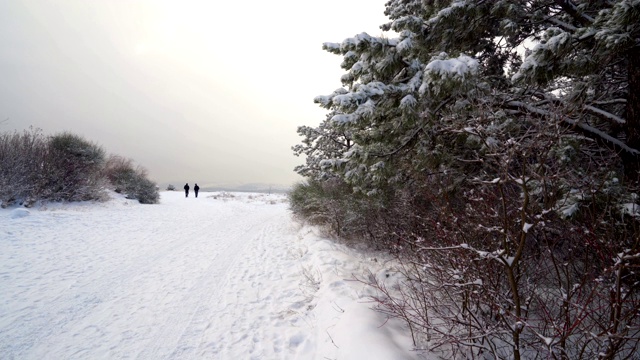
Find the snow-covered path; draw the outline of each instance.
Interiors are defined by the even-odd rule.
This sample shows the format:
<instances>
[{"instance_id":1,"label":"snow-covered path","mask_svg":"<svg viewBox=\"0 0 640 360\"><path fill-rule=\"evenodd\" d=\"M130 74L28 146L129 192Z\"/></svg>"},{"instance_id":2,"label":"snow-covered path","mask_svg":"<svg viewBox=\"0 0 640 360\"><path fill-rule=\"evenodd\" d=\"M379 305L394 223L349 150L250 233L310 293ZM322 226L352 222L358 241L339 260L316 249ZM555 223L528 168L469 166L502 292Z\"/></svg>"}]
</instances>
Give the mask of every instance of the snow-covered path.
<instances>
[{"instance_id":1,"label":"snow-covered path","mask_svg":"<svg viewBox=\"0 0 640 360\"><path fill-rule=\"evenodd\" d=\"M117 199L105 204L68 205L49 210L28 210L19 208L0 211L0 353L3 359L301 359L324 358L327 352L326 328L320 329L316 306L323 306L316 297L320 286L305 289L304 261L310 262L322 281L322 272L336 266L335 253L325 262L320 256L311 257L296 225L292 222L283 196L262 194L225 196L201 193L199 198L185 198L182 192L163 192L161 205L142 206L125 199ZM331 296L359 295L346 288L334 268L338 280L327 284L330 290ZM410 344L401 344L408 351Z\"/></svg>"}]
</instances>

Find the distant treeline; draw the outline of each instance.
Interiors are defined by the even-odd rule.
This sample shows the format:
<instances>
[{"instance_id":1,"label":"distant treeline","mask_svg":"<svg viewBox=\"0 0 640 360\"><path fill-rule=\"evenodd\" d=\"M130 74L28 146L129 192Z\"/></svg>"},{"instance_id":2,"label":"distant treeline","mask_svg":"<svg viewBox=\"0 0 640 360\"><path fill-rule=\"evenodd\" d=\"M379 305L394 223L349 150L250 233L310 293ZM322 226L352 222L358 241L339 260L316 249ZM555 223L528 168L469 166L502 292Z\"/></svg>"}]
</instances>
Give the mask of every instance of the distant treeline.
<instances>
[{"instance_id":1,"label":"distant treeline","mask_svg":"<svg viewBox=\"0 0 640 360\"><path fill-rule=\"evenodd\" d=\"M247 185L241 185L237 186L213 186L207 187L201 186L200 191L205 192L218 192L222 191L231 192L259 193L269 194L271 193L280 194L286 194L291 190L289 189L278 186L270 187L267 185L259 185L255 187L251 187ZM165 189L169 191L173 191L177 189L176 185L170 184Z\"/></svg>"}]
</instances>

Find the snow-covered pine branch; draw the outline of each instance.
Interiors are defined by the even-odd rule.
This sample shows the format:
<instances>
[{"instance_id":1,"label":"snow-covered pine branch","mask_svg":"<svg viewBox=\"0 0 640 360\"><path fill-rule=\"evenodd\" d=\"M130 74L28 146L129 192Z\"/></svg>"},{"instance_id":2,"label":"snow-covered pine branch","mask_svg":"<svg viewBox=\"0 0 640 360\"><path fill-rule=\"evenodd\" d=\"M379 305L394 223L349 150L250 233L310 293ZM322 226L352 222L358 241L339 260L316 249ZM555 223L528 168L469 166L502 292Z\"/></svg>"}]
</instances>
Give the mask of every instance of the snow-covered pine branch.
<instances>
[{"instance_id":1,"label":"snow-covered pine branch","mask_svg":"<svg viewBox=\"0 0 640 360\"><path fill-rule=\"evenodd\" d=\"M595 107L591 105L586 105L585 104L584 109L590 112L608 120L619 124L625 124L626 122L624 119L604 110Z\"/></svg>"}]
</instances>

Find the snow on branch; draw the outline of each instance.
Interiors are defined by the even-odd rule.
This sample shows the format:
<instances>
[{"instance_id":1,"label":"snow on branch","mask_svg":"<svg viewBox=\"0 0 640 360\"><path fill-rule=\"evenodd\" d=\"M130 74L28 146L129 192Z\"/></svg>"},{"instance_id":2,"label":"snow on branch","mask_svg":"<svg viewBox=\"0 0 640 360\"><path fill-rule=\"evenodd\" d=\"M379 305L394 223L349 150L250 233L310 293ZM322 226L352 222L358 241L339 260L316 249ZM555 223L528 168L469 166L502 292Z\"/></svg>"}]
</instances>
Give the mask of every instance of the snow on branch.
<instances>
[{"instance_id":1,"label":"snow on branch","mask_svg":"<svg viewBox=\"0 0 640 360\"><path fill-rule=\"evenodd\" d=\"M549 27L546 32L544 40L535 45L528 56L527 55L517 72L512 75L511 80L515 83L527 79L533 79L538 78L550 70L556 60L563 57L570 49L572 45L572 35L568 32L558 27Z\"/></svg>"},{"instance_id":2,"label":"snow on branch","mask_svg":"<svg viewBox=\"0 0 640 360\"><path fill-rule=\"evenodd\" d=\"M584 25L588 25L592 24L595 20L591 17L586 14L582 13L577 7L571 0L554 0L565 12Z\"/></svg>"},{"instance_id":3,"label":"snow on branch","mask_svg":"<svg viewBox=\"0 0 640 360\"><path fill-rule=\"evenodd\" d=\"M630 147L619 139L615 138L596 128L579 121L571 119L562 115L561 120L566 123L579 128L598 137L631 154L636 155L640 155L640 151ZM510 101L505 105L516 107L525 110L530 113L539 115L545 117L550 117L553 115L550 111L538 108L520 101Z\"/></svg>"},{"instance_id":4,"label":"snow on branch","mask_svg":"<svg viewBox=\"0 0 640 360\"><path fill-rule=\"evenodd\" d=\"M394 45L396 44L391 44L389 40L385 38L371 36L365 32L363 32L351 38L345 39L340 45L341 51L345 53L351 50L357 49L361 49L368 46L373 44L384 45Z\"/></svg>"},{"instance_id":5,"label":"snow on branch","mask_svg":"<svg viewBox=\"0 0 640 360\"><path fill-rule=\"evenodd\" d=\"M338 115L334 115L331 119L332 122L340 124L348 123L352 122L357 118L352 114L336 114Z\"/></svg>"},{"instance_id":6,"label":"snow on branch","mask_svg":"<svg viewBox=\"0 0 640 360\"><path fill-rule=\"evenodd\" d=\"M471 246L467 244L462 244L458 247L469 250L476 253L480 258L490 259L491 260L495 260L503 264L511 267L515 259L514 257L506 257L506 251L503 249L499 249L492 252L484 251L476 249Z\"/></svg>"},{"instance_id":7,"label":"snow on branch","mask_svg":"<svg viewBox=\"0 0 640 360\"><path fill-rule=\"evenodd\" d=\"M629 215L633 217L640 217L640 205L639 205L635 203L626 203L621 205L621 209L623 214Z\"/></svg>"},{"instance_id":8,"label":"snow on branch","mask_svg":"<svg viewBox=\"0 0 640 360\"><path fill-rule=\"evenodd\" d=\"M442 9L433 17L428 20L427 24L431 25L435 25L443 19L447 18L454 15L454 11L458 8L464 7L466 5L466 1L462 0L457 0L459 1L455 1L447 7Z\"/></svg>"},{"instance_id":9,"label":"snow on branch","mask_svg":"<svg viewBox=\"0 0 640 360\"><path fill-rule=\"evenodd\" d=\"M339 43L335 43L325 42L322 47L323 49L332 53L340 54L340 45Z\"/></svg>"},{"instance_id":10,"label":"snow on branch","mask_svg":"<svg viewBox=\"0 0 640 360\"><path fill-rule=\"evenodd\" d=\"M314 99L314 103L318 103L325 107L331 106L333 101L334 97L345 94L349 91L343 88L337 88L332 94L328 95L324 95L316 96Z\"/></svg>"},{"instance_id":11,"label":"snow on branch","mask_svg":"<svg viewBox=\"0 0 640 360\"><path fill-rule=\"evenodd\" d=\"M478 72L479 62L475 59L466 55L462 54L459 57L446 59L437 59L430 62L425 68L425 72L429 74L437 74L443 77L450 77L464 79L467 74L475 74ZM437 57L446 57L446 53L442 53Z\"/></svg>"},{"instance_id":12,"label":"snow on branch","mask_svg":"<svg viewBox=\"0 0 640 360\"><path fill-rule=\"evenodd\" d=\"M526 103L519 101L511 101L506 104L509 106L520 108L524 109L530 113L531 113L543 116L550 116L551 114L549 111L535 107Z\"/></svg>"},{"instance_id":13,"label":"snow on branch","mask_svg":"<svg viewBox=\"0 0 640 360\"><path fill-rule=\"evenodd\" d=\"M407 109L413 108L417 105L417 101L413 95L409 94L407 95L401 99L400 104L400 108Z\"/></svg>"},{"instance_id":14,"label":"snow on branch","mask_svg":"<svg viewBox=\"0 0 640 360\"><path fill-rule=\"evenodd\" d=\"M404 39L399 42L396 47L398 51L402 53L403 52L409 51L414 46L413 41L413 34L412 34L407 31L404 31L405 35Z\"/></svg>"},{"instance_id":15,"label":"snow on branch","mask_svg":"<svg viewBox=\"0 0 640 360\"><path fill-rule=\"evenodd\" d=\"M578 29L572 25L562 21L554 17L550 17L546 20L566 31L574 32Z\"/></svg>"},{"instance_id":16,"label":"snow on branch","mask_svg":"<svg viewBox=\"0 0 640 360\"><path fill-rule=\"evenodd\" d=\"M398 33L400 33L406 29L410 28L419 29L424 28L424 24L425 20L421 17L413 15L405 15L400 17L388 24L382 26L383 30L392 30Z\"/></svg>"},{"instance_id":17,"label":"snow on branch","mask_svg":"<svg viewBox=\"0 0 640 360\"><path fill-rule=\"evenodd\" d=\"M632 249L626 249L622 252L617 254L615 258L614 257L615 262L615 266L618 266L622 264L626 261L640 259L640 253L632 253Z\"/></svg>"},{"instance_id":18,"label":"snow on branch","mask_svg":"<svg viewBox=\"0 0 640 360\"><path fill-rule=\"evenodd\" d=\"M476 280L468 282L462 283L446 283L442 284L442 286L447 287L455 287L474 286L481 286L484 284L483 283L482 279L476 279Z\"/></svg>"},{"instance_id":19,"label":"snow on branch","mask_svg":"<svg viewBox=\"0 0 640 360\"><path fill-rule=\"evenodd\" d=\"M599 101L594 101L593 104L598 105L604 105L621 104L625 104L627 103L626 99L622 98L618 98L614 99Z\"/></svg>"},{"instance_id":20,"label":"snow on branch","mask_svg":"<svg viewBox=\"0 0 640 360\"><path fill-rule=\"evenodd\" d=\"M574 125L603 139L604 140L609 142L631 154L636 155L640 155L640 151L637 150L630 147L621 141L609 135L598 129L578 121L564 117L562 120L572 125Z\"/></svg>"},{"instance_id":21,"label":"snow on branch","mask_svg":"<svg viewBox=\"0 0 640 360\"><path fill-rule=\"evenodd\" d=\"M611 113L595 107L590 105L585 105L584 109L594 114L612 121L621 124L625 124L626 122L625 120Z\"/></svg>"}]
</instances>

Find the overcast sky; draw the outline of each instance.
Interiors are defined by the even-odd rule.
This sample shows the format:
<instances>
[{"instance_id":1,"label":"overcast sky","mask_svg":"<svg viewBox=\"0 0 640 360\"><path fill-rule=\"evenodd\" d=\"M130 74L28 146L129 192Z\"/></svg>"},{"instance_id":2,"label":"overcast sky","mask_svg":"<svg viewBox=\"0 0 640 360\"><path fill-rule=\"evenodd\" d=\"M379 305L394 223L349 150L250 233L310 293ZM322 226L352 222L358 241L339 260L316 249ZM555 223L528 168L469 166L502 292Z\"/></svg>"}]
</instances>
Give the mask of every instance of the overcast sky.
<instances>
[{"instance_id":1,"label":"overcast sky","mask_svg":"<svg viewBox=\"0 0 640 360\"><path fill-rule=\"evenodd\" d=\"M258 183L289 185L301 179L292 170L304 160L294 157L290 147L300 142L296 126L319 124L327 112L312 102L315 96L328 94L340 86L341 58L322 50L322 42L338 42L362 32L377 36L382 34L379 26L386 22L383 0L335 0L313 1L291 0L198 1L190 0L94 0L2 0L0 4L0 132L20 130L33 126L49 134L71 131L103 146L107 152L130 158L149 170L150 178L160 184L196 182L202 186L219 184Z\"/></svg>"}]
</instances>

